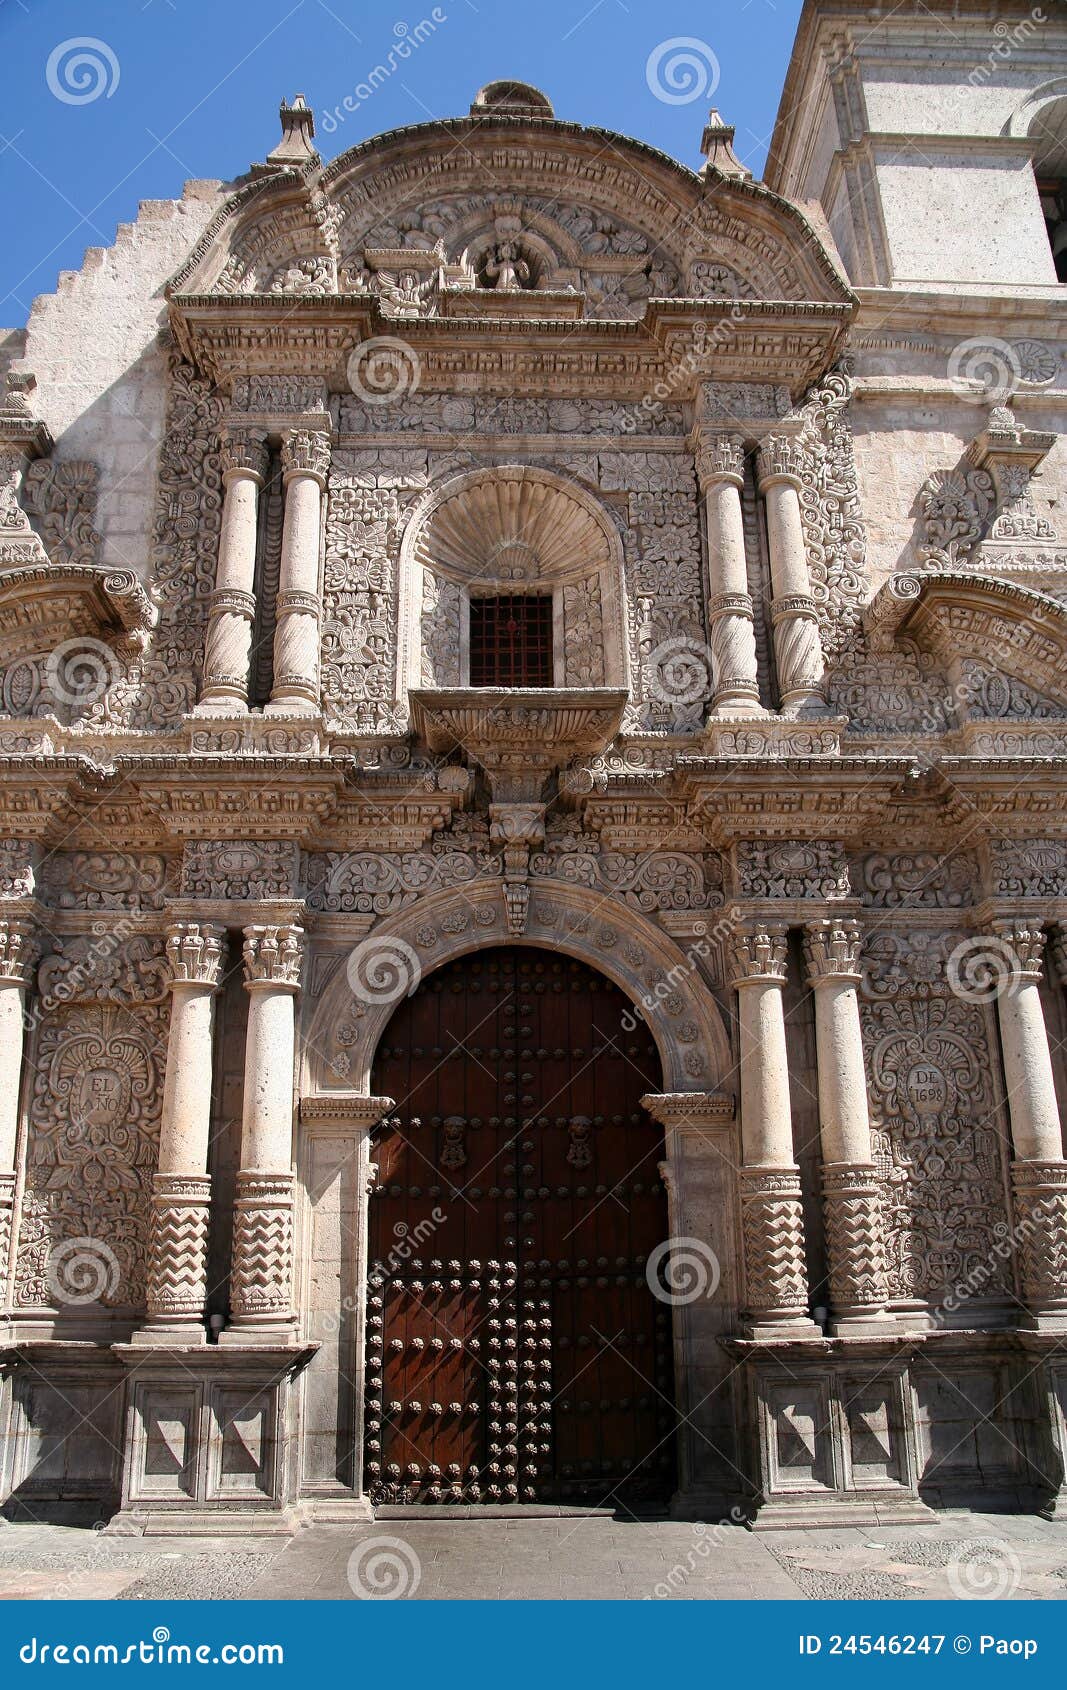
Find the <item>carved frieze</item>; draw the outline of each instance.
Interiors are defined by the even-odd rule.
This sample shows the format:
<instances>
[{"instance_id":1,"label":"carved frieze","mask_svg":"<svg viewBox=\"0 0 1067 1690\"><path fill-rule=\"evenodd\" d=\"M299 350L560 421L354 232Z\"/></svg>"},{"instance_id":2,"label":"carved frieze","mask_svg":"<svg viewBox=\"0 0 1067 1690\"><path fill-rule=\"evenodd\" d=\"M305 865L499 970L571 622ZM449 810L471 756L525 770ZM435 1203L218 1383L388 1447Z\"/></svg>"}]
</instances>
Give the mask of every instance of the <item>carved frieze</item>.
<instances>
[{"instance_id":1,"label":"carved frieze","mask_svg":"<svg viewBox=\"0 0 1067 1690\"><path fill-rule=\"evenodd\" d=\"M152 853L129 853L111 850L52 853L45 861L40 876L44 899L56 908L74 910L160 910L177 887L177 861Z\"/></svg>"},{"instance_id":2,"label":"carved frieze","mask_svg":"<svg viewBox=\"0 0 1067 1690\"><path fill-rule=\"evenodd\" d=\"M737 846L735 856L738 894L743 897L762 898L814 898L825 899L849 896L851 890L847 858L840 844L830 841L776 843L763 841L750 841Z\"/></svg>"},{"instance_id":3,"label":"carved frieze","mask_svg":"<svg viewBox=\"0 0 1067 1690\"><path fill-rule=\"evenodd\" d=\"M1062 899L1067 896L1067 842L1054 839L1021 841L994 840L988 845L989 873L988 891L994 896L1019 896Z\"/></svg>"},{"instance_id":4,"label":"carved frieze","mask_svg":"<svg viewBox=\"0 0 1067 1690\"><path fill-rule=\"evenodd\" d=\"M877 908L958 908L973 902L979 893L980 879L977 861L971 853L962 852L946 855L930 852L897 853L876 852L854 859L853 879L863 901Z\"/></svg>"},{"instance_id":5,"label":"carved frieze","mask_svg":"<svg viewBox=\"0 0 1067 1690\"><path fill-rule=\"evenodd\" d=\"M184 898L215 900L288 898L298 895L300 880L300 851L295 842L287 840L247 840L193 841L185 843L181 869L181 893Z\"/></svg>"}]
</instances>

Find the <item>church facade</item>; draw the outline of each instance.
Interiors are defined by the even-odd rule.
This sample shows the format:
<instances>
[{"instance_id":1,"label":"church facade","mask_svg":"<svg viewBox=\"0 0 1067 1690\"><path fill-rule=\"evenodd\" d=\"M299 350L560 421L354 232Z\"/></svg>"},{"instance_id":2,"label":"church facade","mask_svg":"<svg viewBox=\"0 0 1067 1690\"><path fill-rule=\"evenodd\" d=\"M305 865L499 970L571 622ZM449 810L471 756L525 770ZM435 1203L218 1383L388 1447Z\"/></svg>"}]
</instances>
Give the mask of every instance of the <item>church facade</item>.
<instances>
[{"instance_id":1,"label":"church facade","mask_svg":"<svg viewBox=\"0 0 1067 1690\"><path fill-rule=\"evenodd\" d=\"M150 203L0 341L8 385L0 410L0 1497L6 1517L110 1518L113 1531L278 1533L395 1508L612 1506L766 1525L912 1520L951 1502L1055 1510L1067 1460L1067 1002L1067 386L1065 21L1016 3L903 5L807 0L764 183L753 181L713 111L695 172L638 141L563 119L527 84L490 84L463 117L382 134L323 164L305 100L283 106L281 141L236 183L191 182L180 201Z\"/></svg>"}]
</instances>

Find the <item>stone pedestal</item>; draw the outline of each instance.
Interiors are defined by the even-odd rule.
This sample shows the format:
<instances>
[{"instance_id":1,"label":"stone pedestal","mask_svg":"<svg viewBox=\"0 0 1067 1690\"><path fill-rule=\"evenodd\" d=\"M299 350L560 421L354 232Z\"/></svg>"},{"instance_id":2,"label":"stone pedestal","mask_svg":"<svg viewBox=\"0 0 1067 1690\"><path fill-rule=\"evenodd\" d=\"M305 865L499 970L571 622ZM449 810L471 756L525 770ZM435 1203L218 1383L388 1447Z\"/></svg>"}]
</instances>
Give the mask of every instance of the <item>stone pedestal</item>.
<instances>
[{"instance_id":1,"label":"stone pedestal","mask_svg":"<svg viewBox=\"0 0 1067 1690\"><path fill-rule=\"evenodd\" d=\"M773 594L771 610L781 709L786 714L825 707L823 691L824 662L816 606L811 590L800 502L802 455L797 438L786 434L768 439L759 453L760 489L765 501Z\"/></svg>"},{"instance_id":2,"label":"stone pedestal","mask_svg":"<svg viewBox=\"0 0 1067 1690\"><path fill-rule=\"evenodd\" d=\"M112 1351L128 1370L121 1508L106 1528L108 1535L289 1535L304 1523L296 1504L296 1474L291 1452L295 1441L297 1404L294 1381L315 1352L313 1344L302 1348L264 1345L247 1354L211 1346L198 1352L115 1345Z\"/></svg>"},{"instance_id":3,"label":"stone pedestal","mask_svg":"<svg viewBox=\"0 0 1067 1690\"><path fill-rule=\"evenodd\" d=\"M931 1511L918 1497L921 1466L909 1372L908 1346L839 1339L813 1345L738 1341L728 1346L744 1375L747 1422L755 1446L749 1458L759 1489L753 1528L770 1529L920 1522L932 1519Z\"/></svg>"},{"instance_id":4,"label":"stone pedestal","mask_svg":"<svg viewBox=\"0 0 1067 1690\"><path fill-rule=\"evenodd\" d=\"M738 993L743 1167L740 1172L741 1215L746 1284L745 1305L753 1334L819 1338L819 1329L808 1314L808 1292L799 1170L794 1155L782 988L786 975L787 935L784 923L752 922L732 936L732 981Z\"/></svg>"},{"instance_id":5,"label":"stone pedestal","mask_svg":"<svg viewBox=\"0 0 1067 1690\"><path fill-rule=\"evenodd\" d=\"M318 589L323 497L330 460L330 437L323 431L291 430L282 441L282 458L285 499L280 582L277 596L273 686L267 712L288 714L314 711L318 704L321 601Z\"/></svg>"}]
</instances>

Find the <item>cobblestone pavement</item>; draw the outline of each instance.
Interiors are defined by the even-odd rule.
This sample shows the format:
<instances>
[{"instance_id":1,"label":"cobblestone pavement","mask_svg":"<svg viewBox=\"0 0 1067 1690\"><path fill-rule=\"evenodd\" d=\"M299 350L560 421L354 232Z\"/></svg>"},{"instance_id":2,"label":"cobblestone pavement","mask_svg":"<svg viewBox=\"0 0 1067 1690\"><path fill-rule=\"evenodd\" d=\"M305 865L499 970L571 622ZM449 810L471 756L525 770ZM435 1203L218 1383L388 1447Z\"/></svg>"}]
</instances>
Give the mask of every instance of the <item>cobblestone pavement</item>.
<instances>
[{"instance_id":1,"label":"cobblestone pavement","mask_svg":"<svg viewBox=\"0 0 1067 1690\"><path fill-rule=\"evenodd\" d=\"M585 1599L652 1600L875 1598L966 1598L1063 1599L1067 1594L1067 1524L1030 1517L952 1512L923 1525L751 1533L742 1528L575 1517L482 1520L384 1519L365 1526L306 1530L291 1540L110 1538L89 1530L27 1524L0 1526L0 1599L352 1599L396 1594L411 1599Z\"/></svg>"}]
</instances>

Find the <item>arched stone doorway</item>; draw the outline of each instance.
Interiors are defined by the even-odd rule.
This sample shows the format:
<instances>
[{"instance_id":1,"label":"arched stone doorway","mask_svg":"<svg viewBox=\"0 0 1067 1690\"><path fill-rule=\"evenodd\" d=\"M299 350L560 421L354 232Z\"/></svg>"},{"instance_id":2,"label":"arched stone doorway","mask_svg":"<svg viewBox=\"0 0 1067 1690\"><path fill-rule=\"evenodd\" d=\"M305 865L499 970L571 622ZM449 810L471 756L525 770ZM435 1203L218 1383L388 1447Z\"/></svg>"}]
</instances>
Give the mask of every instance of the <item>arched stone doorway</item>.
<instances>
[{"instance_id":1,"label":"arched stone doorway","mask_svg":"<svg viewBox=\"0 0 1067 1690\"><path fill-rule=\"evenodd\" d=\"M395 1110L374 1132L371 1154L378 1170L370 1201L365 1458L365 1489L374 1503L616 1502L638 1506L670 1497L675 1477L671 1308L654 1296L645 1277L648 1258L668 1237L667 1201L660 1174L664 1132L640 1105L643 1094L662 1090L659 1055L646 1027L628 1015L629 1001L613 983L578 959L529 947L493 947L452 959L397 1007L381 1037L373 1069L373 1091L396 1100Z\"/></svg>"}]
</instances>

